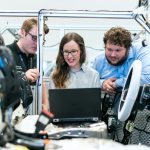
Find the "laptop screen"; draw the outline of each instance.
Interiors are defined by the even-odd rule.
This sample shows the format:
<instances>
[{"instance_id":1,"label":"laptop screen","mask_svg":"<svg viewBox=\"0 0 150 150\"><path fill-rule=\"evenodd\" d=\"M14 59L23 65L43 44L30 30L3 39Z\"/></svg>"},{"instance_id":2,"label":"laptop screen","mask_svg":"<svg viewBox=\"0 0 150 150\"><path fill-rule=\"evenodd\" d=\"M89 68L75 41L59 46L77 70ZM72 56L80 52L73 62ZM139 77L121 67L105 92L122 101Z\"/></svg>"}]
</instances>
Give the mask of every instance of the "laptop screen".
<instances>
[{"instance_id":1,"label":"laptop screen","mask_svg":"<svg viewBox=\"0 0 150 150\"><path fill-rule=\"evenodd\" d=\"M62 119L66 119L70 120L74 118L82 119L93 118L98 118L100 121L101 115L101 89L99 88L77 88L75 89L49 89L49 97L50 111L54 114L54 118Z\"/></svg>"}]
</instances>

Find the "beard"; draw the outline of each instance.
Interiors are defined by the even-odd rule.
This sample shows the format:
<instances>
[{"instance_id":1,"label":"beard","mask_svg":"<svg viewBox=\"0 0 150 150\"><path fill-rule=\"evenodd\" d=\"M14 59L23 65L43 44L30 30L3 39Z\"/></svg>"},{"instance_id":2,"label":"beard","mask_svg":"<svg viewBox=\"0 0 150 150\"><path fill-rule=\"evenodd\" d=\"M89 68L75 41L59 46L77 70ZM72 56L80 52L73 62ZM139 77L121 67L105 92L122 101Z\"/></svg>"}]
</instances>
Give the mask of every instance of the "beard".
<instances>
[{"instance_id":1,"label":"beard","mask_svg":"<svg viewBox=\"0 0 150 150\"><path fill-rule=\"evenodd\" d=\"M106 55L105 56L109 64L113 65L114 66L119 66L123 64L127 59L128 55L128 51L126 52L124 57L122 57L122 59L116 63L115 64L110 61Z\"/></svg>"}]
</instances>

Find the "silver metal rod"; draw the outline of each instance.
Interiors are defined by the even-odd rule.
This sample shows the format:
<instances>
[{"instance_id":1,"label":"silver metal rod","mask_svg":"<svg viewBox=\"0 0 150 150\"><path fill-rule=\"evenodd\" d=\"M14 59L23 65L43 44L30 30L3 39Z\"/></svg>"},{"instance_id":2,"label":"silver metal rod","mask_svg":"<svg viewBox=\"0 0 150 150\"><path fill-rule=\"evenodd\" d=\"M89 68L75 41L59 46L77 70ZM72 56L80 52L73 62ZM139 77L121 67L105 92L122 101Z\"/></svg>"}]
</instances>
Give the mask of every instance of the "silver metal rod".
<instances>
[{"instance_id":1,"label":"silver metal rod","mask_svg":"<svg viewBox=\"0 0 150 150\"><path fill-rule=\"evenodd\" d=\"M79 10L74 11L68 10L42 10L38 12L40 13L47 17L49 16L50 17L60 17L77 18L113 18L118 19L116 18L121 19L133 19L133 12L131 11L102 11L98 10L100 11L96 11L82 10L83 11Z\"/></svg>"},{"instance_id":2,"label":"silver metal rod","mask_svg":"<svg viewBox=\"0 0 150 150\"><path fill-rule=\"evenodd\" d=\"M11 11L7 10L9 11L0 11L0 17L37 17L38 15L38 11Z\"/></svg>"}]
</instances>

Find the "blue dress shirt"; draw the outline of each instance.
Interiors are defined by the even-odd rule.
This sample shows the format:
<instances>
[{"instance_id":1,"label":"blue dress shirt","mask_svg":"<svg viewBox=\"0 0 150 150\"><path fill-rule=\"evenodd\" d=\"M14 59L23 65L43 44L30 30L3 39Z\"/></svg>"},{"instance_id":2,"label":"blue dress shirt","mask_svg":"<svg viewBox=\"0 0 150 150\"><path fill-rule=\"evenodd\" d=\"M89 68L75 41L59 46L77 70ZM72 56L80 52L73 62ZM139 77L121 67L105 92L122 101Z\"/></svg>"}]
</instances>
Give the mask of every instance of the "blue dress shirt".
<instances>
[{"instance_id":1,"label":"blue dress shirt","mask_svg":"<svg viewBox=\"0 0 150 150\"><path fill-rule=\"evenodd\" d=\"M150 47L147 46L145 47L142 46L141 42L136 42L131 44L133 45L130 47L128 56L126 60L123 64L118 66L114 66L108 63L108 62L105 56L105 52L103 52L96 57L94 64L94 68L99 72L101 81L100 80L101 87L103 82L103 81L109 78L113 78L111 77L117 78L116 82L116 86L119 87L123 87L124 84L129 70L134 60L140 60L142 63L142 70L141 81L141 85L146 84L150 84Z\"/></svg>"}]
</instances>

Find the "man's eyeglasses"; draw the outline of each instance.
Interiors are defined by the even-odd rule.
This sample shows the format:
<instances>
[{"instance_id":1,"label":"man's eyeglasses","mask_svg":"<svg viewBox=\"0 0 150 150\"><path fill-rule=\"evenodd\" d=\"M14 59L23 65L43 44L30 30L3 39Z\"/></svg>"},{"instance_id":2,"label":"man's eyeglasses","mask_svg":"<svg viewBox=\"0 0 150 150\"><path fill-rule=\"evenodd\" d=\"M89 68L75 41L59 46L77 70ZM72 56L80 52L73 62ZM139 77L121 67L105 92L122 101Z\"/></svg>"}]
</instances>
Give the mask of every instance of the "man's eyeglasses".
<instances>
[{"instance_id":1,"label":"man's eyeglasses","mask_svg":"<svg viewBox=\"0 0 150 150\"><path fill-rule=\"evenodd\" d=\"M37 36L36 35L32 35L29 31L28 33L31 37L34 42L37 42Z\"/></svg>"},{"instance_id":2,"label":"man's eyeglasses","mask_svg":"<svg viewBox=\"0 0 150 150\"><path fill-rule=\"evenodd\" d=\"M29 31L28 33L31 37L34 42L37 42L37 36L36 35L32 35ZM46 40L44 38L43 41L43 46L45 44Z\"/></svg>"},{"instance_id":3,"label":"man's eyeglasses","mask_svg":"<svg viewBox=\"0 0 150 150\"><path fill-rule=\"evenodd\" d=\"M68 56L70 53L72 56L76 56L78 52L78 50L74 49L70 50L72 51L64 50L62 51L64 56Z\"/></svg>"}]
</instances>

